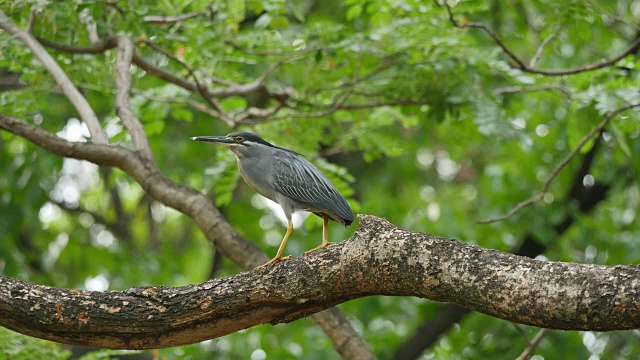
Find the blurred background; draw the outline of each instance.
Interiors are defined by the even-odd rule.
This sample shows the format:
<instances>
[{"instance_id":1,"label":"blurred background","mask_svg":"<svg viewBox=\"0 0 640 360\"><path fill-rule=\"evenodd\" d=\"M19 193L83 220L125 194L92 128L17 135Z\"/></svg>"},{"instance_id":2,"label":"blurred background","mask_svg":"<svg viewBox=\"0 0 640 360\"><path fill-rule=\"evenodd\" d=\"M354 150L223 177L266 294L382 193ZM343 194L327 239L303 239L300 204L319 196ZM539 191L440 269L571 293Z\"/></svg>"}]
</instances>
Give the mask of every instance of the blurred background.
<instances>
[{"instance_id":1,"label":"blurred background","mask_svg":"<svg viewBox=\"0 0 640 360\"><path fill-rule=\"evenodd\" d=\"M286 229L281 210L249 188L239 177L233 155L222 148L189 140L194 135L225 135L234 130L250 131L279 146L296 150L323 170L348 200L355 212L384 217L400 228L454 238L466 243L547 260L605 264L638 264L640 228L637 218L640 201L638 178L640 148L638 110L628 111L612 119L549 183L548 191L539 201L504 220L482 225L476 222L508 213L517 203L536 195L559 164L611 111L640 102L637 48L631 47L639 34L640 1L451 1L446 4L413 0L89 1L38 1L0 1L0 8L20 27L55 44L82 47L120 33L133 40L142 63L134 60L131 104L144 126L159 168L172 180L208 194L236 230L272 257ZM179 286L236 274L243 269L218 254L190 218L153 200L124 172L54 155L4 130L0 136L0 274L50 286L102 291L149 285ZM540 329L517 325L450 305L412 297L367 297L338 306L381 359L515 359ZM87 129L53 80L21 42L0 31L0 111L33 124L70 141L91 141ZM328 338L310 318L283 325L262 325L195 345L144 352L92 352L84 358L197 359L338 359ZM115 49L96 54L76 54L47 47L93 107L112 143L131 145L113 106ZM598 333L548 331L533 352L533 359L629 359L640 357L640 331ZM75 358L87 350L47 344L0 329L0 358L31 358L49 350L51 358ZM322 221L317 217L299 213L286 253L296 256L321 242ZM252 90L204 99L199 92L153 74L152 67L222 92L246 85ZM332 223L330 240L349 239L358 224L345 228ZM628 56L592 70L565 71L615 58L626 51ZM473 23L482 23L500 39L500 44ZM520 67L504 48L519 58L527 68ZM558 74L542 74L537 69L558 69Z\"/></svg>"}]
</instances>

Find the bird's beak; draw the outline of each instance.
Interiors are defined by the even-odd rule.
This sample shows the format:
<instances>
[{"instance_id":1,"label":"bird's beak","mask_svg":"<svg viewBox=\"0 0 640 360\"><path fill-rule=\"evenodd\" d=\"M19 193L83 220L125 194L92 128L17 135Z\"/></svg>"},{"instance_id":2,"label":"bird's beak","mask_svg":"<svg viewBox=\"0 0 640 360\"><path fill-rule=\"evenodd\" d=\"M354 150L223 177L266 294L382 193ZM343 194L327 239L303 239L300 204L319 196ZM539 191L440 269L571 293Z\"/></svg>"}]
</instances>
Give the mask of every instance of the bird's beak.
<instances>
[{"instance_id":1,"label":"bird's beak","mask_svg":"<svg viewBox=\"0 0 640 360\"><path fill-rule=\"evenodd\" d=\"M198 137L193 137L190 139L197 141L207 142L211 142L216 143L223 146L227 146L236 142L224 136L196 136Z\"/></svg>"}]
</instances>

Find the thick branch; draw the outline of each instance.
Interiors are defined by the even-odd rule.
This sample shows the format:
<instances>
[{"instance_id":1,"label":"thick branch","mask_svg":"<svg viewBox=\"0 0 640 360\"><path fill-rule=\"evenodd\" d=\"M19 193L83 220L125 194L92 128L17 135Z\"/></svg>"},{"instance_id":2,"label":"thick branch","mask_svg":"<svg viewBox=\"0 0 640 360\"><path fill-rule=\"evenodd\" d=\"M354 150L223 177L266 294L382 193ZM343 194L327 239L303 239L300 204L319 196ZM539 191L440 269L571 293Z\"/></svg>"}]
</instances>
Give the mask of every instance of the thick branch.
<instances>
[{"instance_id":1,"label":"thick branch","mask_svg":"<svg viewBox=\"0 0 640 360\"><path fill-rule=\"evenodd\" d=\"M461 243L455 240L398 229L385 220L361 214L359 228L351 239L310 255L222 279L215 279L202 284L173 288L160 287L134 288L119 292L88 292L58 289L7 278L0 278L0 319L1 325L28 335L71 344L130 349L157 348L193 343L221 336L263 323L287 323L352 299L374 295L415 296L453 303L509 321L553 329L598 331L640 328L640 268L636 266L611 266L541 261Z\"/></svg>"},{"instance_id":2,"label":"thick branch","mask_svg":"<svg viewBox=\"0 0 640 360\"><path fill-rule=\"evenodd\" d=\"M0 10L0 28L15 36L25 44L42 64L46 70L50 73L65 95L74 106L87 126L93 142L99 144L106 144L108 141L104 132L95 113L85 98L78 90L58 64L36 39L29 33L19 28Z\"/></svg>"}]
</instances>

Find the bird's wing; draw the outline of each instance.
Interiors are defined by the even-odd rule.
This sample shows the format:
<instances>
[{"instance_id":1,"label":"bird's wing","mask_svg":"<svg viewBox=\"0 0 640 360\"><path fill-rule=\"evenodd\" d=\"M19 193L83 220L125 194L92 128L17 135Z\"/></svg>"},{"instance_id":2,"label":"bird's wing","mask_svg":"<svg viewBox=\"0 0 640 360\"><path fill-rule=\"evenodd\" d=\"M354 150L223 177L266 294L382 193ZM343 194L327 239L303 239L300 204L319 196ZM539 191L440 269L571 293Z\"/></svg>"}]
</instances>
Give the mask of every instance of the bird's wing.
<instances>
[{"instance_id":1,"label":"bird's wing","mask_svg":"<svg viewBox=\"0 0 640 360\"><path fill-rule=\"evenodd\" d=\"M273 176L275 189L285 195L296 200L310 205L315 208L329 210L342 218L348 223L353 222L353 214L347 202L340 194L332 183L312 164L305 159L300 157L295 157L287 155L275 157L274 172Z\"/></svg>"}]
</instances>

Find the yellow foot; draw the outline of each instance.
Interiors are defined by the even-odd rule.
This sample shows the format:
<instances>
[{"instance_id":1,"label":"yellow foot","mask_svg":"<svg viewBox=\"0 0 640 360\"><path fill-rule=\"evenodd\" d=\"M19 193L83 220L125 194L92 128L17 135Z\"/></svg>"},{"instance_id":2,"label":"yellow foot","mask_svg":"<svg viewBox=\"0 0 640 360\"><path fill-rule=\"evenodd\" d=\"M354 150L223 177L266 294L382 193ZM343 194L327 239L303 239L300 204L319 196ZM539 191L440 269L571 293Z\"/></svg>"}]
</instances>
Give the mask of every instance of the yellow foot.
<instances>
[{"instance_id":1,"label":"yellow foot","mask_svg":"<svg viewBox=\"0 0 640 360\"><path fill-rule=\"evenodd\" d=\"M317 250L319 250L328 246L332 244L331 242L326 242L312 249L305 252L304 254L308 254Z\"/></svg>"},{"instance_id":2,"label":"yellow foot","mask_svg":"<svg viewBox=\"0 0 640 360\"><path fill-rule=\"evenodd\" d=\"M280 262L280 261L291 260L291 256L288 256L284 257L276 257L271 260L268 262L256 268L257 269L263 268L270 264Z\"/></svg>"}]
</instances>

